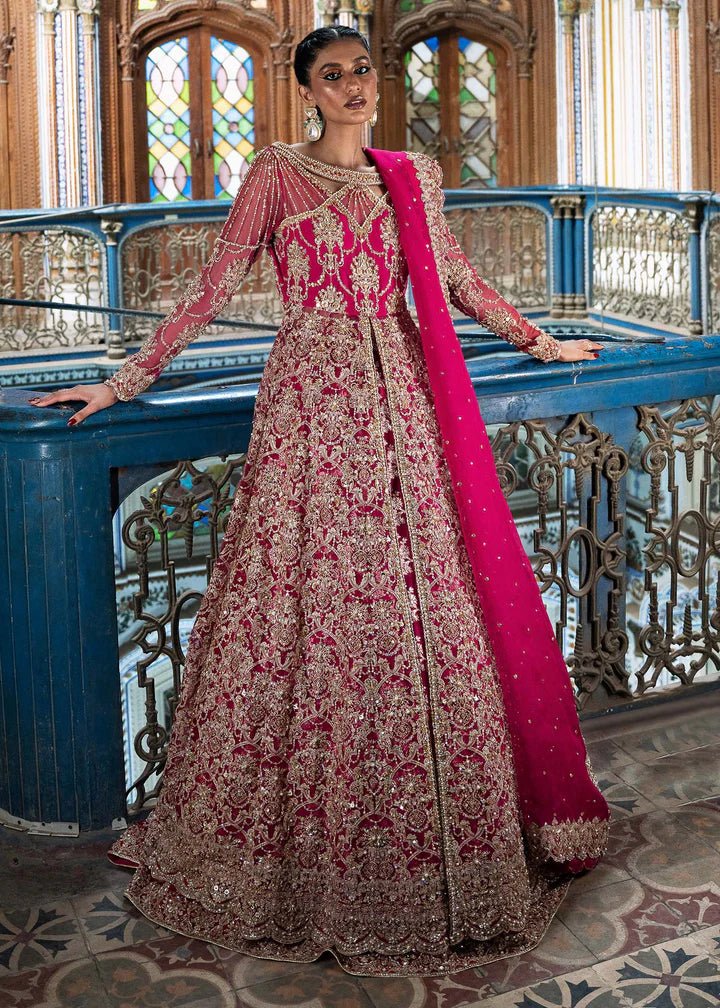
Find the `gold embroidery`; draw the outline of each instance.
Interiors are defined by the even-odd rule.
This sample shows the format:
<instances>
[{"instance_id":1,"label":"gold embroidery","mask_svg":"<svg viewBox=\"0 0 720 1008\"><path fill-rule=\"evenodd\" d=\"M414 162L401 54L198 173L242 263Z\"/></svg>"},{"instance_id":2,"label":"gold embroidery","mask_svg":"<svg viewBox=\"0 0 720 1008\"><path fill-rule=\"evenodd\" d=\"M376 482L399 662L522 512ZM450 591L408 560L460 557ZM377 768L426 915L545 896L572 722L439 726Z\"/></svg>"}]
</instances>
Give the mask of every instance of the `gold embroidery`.
<instances>
[{"instance_id":1,"label":"gold embroidery","mask_svg":"<svg viewBox=\"0 0 720 1008\"><path fill-rule=\"evenodd\" d=\"M331 225L317 201L326 199L286 157L281 166L282 209L257 231L273 245L286 311L258 388L251 441L221 551L194 625L163 787L157 806L143 825L130 828L112 850L140 865L127 894L148 917L175 930L254 955L307 962L330 948L347 971L382 976L452 972L533 947L543 934L567 888L567 875L553 862L561 847L579 858L603 844L600 831L590 844L585 823L524 837L518 810L511 741L497 672L462 537L418 331L405 306L406 262L398 248L395 214L363 184L346 186L330 212L344 226L331 272L326 265ZM249 258L228 243L192 297L172 312L173 323L121 368L115 382L133 395L205 322L209 306L236 282ZM375 215L370 227L357 224L362 206Z\"/></svg>"},{"instance_id":2,"label":"gold embroidery","mask_svg":"<svg viewBox=\"0 0 720 1008\"><path fill-rule=\"evenodd\" d=\"M364 300L368 299L371 294L379 290L379 276L377 267L371 257L364 252L360 252L354 258L351 265L351 277L359 299Z\"/></svg>"},{"instance_id":3,"label":"gold embroidery","mask_svg":"<svg viewBox=\"0 0 720 1008\"><path fill-rule=\"evenodd\" d=\"M335 313L341 313L346 307L346 302L342 294L335 288L326 288L320 291L316 299L315 306L318 309Z\"/></svg>"},{"instance_id":4,"label":"gold embroidery","mask_svg":"<svg viewBox=\"0 0 720 1008\"><path fill-rule=\"evenodd\" d=\"M320 252L324 246L328 253L335 248L342 246L344 233L342 223L338 216L325 206L312 218L316 247Z\"/></svg>"},{"instance_id":5,"label":"gold embroidery","mask_svg":"<svg viewBox=\"0 0 720 1008\"><path fill-rule=\"evenodd\" d=\"M538 862L550 859L562 863L575 859L582 861L600 858L606 852L609 836L609 820L594 818L589 820L552 821L552 823L540 825L532 824L528 831L528 839L532 855Z\"/></svg>"}]
</instances>

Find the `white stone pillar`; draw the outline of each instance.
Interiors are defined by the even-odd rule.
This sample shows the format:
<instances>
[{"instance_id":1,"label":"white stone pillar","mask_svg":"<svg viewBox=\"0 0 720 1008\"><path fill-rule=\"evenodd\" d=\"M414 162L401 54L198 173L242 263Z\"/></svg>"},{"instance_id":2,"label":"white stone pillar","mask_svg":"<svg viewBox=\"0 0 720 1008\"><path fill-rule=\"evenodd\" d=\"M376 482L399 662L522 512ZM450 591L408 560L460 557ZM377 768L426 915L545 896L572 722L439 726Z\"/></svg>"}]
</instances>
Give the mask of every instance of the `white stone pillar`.
<instances>
[{"instance_id":1,"label":"white stone pillar","mask_svg":"<svg viewBox=\"0 0 720 1008\"><path fill-rule=\"evenodd\" d=\"M58 7L58 0L38 0L38 36L37 57L40 166L41 202L44 207L54 207L59 205L58 155L57 136L55 57L55 18Z\"/></svg>"},{"instance_id":2,"label":"white stone pillar","mask_svg":"<svg viewBox=\"0 0 720 1008\"><path fill-rule=\"evenodd\" d=\"M84 137L82 156L87 166L87 190L84 201L91 205L102 202L102 181L100 155L100 134L99 93L100 89L97 38L97 23L99 0L77 0L80 17L80 44L83 57L83 77L80 83L83 99L83 131Z\"/></svg>"},{"instance_id":3,"label":"white stone pillar","mask_svg":"<svg viewBox=\"0 0 720 1008\"><path fill-rule=\"evenodd\" d=\"M65 205L73 207L82 205L79 78L78 67L78 21L77 0L60 0L59 9L61 42L58 69L62 76L63 133L61 140L63 145L65 172Z\"/></svg>"}]
</instances>

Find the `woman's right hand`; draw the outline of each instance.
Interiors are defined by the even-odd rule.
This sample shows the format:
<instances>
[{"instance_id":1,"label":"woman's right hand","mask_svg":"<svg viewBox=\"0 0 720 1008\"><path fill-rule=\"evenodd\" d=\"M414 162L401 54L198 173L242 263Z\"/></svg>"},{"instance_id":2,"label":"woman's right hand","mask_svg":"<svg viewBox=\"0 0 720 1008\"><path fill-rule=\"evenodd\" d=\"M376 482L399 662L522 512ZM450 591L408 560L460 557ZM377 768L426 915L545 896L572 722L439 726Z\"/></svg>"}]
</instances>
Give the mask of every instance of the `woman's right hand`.
<instances>
[{"instance_id":1,"label":"woman's right hand","mask_svg":"<svg viewBox=\"0 0 720 1008\"><path fill-rule=\"evenodd\" d=\"M89 385L79 385L66 389L61 389L55 392L42 396L37 395L28 400L32 405L44 407L58 403L70 401L81 401L87 403L84 407L72 415L67 422L69 426L75 425L94 413L111 406L119 401L112 389L104 383Z\"/></svg>"}]
</instances>

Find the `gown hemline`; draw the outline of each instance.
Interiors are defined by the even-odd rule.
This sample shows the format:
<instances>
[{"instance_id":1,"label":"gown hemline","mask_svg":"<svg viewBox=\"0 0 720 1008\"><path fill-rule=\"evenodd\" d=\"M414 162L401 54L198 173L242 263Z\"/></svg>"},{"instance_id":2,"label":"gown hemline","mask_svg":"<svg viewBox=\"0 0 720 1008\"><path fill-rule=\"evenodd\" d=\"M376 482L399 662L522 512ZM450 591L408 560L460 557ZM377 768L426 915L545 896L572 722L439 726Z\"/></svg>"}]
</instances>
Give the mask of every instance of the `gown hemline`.
<instances>
[{"instance_id":1,"label":"gown hemline","mask_svg":"<svg viewBox=\"0 0 720 1008\"><path fill-rule=\"evenodd\" d=\"M162 919L159 915L146 911L138 900L126 889L123 896L150 922L184 938L195 940L255 959L279 962L307 964L317 963L326 953L330 954L344 973L359 978L377 978L416 979L453 976L467 969L476 968L501 960L514 958L532 951L541 944L567 895L574 880L578 875L570 873L555 885L549 885L540 895L554 897L545 907L542 917L532 935L526 936L520 947L512 951L480 952L461 951L460 946L470 942L487 943L522 933L500 929L488 937L474 938L470 933L459 942L449 943L446 958L457 957L457 961L448 961L447 966L433 969L413 971L410 966L394 971L380 967L383 961L412 957L419 958L443 958L441 953L406 951L391 953L368 948L361 952L345 953L333 946L319 943L316 953L310 957L290 956L289 951L297 942L285 944L274 938L246 938L232 944L209 937L200 930L183 929ZM288 950L281 954L262 953L248 950L247 944L263 941L274 942L279 949ZM350 961L355 958L368 958L379 965L378 969L365 968L363 972L352 970ZM142 866L109 853L108 858L112 863L129 870L139 870ZM529 910L537 907L539 903L530 903ZM163 881L151 875L155 882Z\"/></svg>"}]
</instances>

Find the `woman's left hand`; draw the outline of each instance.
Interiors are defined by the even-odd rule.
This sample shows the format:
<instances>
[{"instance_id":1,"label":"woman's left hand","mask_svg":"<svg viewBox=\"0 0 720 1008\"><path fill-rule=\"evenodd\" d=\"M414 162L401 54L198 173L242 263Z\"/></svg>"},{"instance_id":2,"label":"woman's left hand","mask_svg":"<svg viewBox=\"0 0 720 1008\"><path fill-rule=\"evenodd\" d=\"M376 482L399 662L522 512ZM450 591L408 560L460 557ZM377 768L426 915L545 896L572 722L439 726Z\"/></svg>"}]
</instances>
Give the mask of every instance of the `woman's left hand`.
<instances>
[{"instance_id":1,"label":"woman's left hand","mask_svg":"<svg viewBox=\"0 0 720 1008\"><path fill-rule=\"evenodd\" d=\"M568 362L597 359L604 345L589 339L573 340L561 341L561 348L558 360Z\"/></svg>"}]
</instances>

